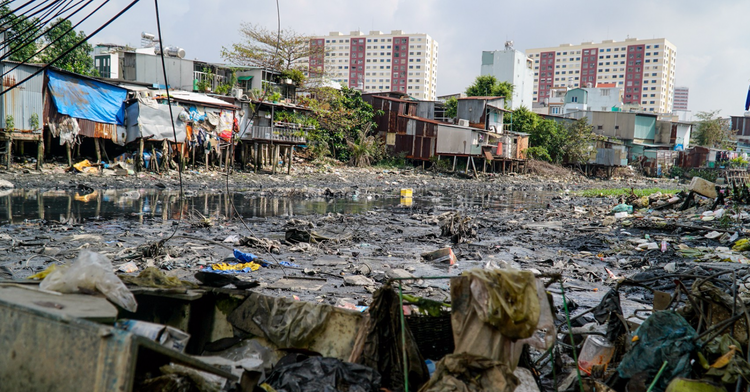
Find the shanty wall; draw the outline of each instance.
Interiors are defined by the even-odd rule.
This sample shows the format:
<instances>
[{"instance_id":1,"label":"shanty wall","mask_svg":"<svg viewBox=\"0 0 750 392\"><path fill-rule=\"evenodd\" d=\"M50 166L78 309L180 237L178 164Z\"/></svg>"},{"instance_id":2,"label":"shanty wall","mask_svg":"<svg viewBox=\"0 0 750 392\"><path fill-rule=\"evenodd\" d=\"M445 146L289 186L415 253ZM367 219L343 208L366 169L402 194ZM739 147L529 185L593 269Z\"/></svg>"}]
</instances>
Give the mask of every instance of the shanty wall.
<instances>
[{"instance_id":1,"label":"shanty wall","mask_svg":"<svg viewBox=\"0 0 750 392\"><path fill-rule=\"evenodd\" d=\"M33 131L31 124L31 120L32 114L36 113L38 120L38 129L41 129L44 123L43 109L44 107L44 73L40 73L21 85L8 92L0 98L2 102L0 106L0 121L3 129L7 128L5 121L7 116L13 116L14 128L21 131ZM36 72L38 68L22 65L11 71L17 64L7 63L0 63L0 68L5 75L2 81L4 90L12 86Z\"/></svg>"},{"instance_id":2,"label":"shanty wall","mask_svg":"<svg viewBox=\"0 0 750 392\"><path fill-rule=\"evenodd\" d=\"M84 119L76 119L80 128L79 135L82 136L94 138L109 139L115 141L117 138L117 125L96 122ZM67 116L58 113L57 108L50 94L47 94L45 99L44 114L45 123L61 123Z\"/></svg>"}]
</instances>

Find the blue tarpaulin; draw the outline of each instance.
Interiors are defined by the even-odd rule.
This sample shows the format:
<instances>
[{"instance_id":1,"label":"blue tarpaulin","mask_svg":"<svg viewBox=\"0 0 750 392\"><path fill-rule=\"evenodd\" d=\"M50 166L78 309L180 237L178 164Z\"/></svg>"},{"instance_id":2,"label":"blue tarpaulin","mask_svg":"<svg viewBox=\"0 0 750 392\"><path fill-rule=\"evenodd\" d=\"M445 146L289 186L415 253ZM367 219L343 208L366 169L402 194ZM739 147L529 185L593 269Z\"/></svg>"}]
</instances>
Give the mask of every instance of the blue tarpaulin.
<instances>
[{"instance_id":1,"label":"blue tarpaulin","mask_svg":"<svg viewBox=\"0 0 750 392\"><path fill-rule=\"evenodd\" d=\"M49 83L49 89L59 113L75 118L88 120L101 123L124 125L124 102L127 96L127 90L114 86L84 78L77 77L53 71L48 71Z\"/></svg>"}]
</instances>

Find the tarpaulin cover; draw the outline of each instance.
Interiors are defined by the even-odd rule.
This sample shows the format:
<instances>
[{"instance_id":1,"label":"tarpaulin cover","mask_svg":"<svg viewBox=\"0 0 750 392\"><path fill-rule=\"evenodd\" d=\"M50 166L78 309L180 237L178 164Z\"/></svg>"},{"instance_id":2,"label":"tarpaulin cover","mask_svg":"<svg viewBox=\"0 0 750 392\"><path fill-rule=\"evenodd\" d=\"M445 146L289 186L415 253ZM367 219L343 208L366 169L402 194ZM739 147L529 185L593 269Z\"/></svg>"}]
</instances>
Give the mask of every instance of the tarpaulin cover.
<instances>
[{"instance_id":1,"label":"tarpaulin cover","mask_svg":"<svg viewBox=\"0 0 750 392\"><path fill-rule=\"evenodd\" d=\"M325 328L329 315L333 308L328 305L299 301L280 297L270 297L259 295L251 295L229 315L228 320L232 325L244 331L251 332L259 329L269 341L281 348L306 348L320 333Z\"/></svg>"},{"instance_id":2,"label":"tarpaulin cover","mask_svg":"<svg viewBox=\"0 0 750 392\"><path fill-rule=\"evenodd\" d=\"M646 373L648 381L654 379L665 361L668 363L653 390L657 392L664 391L672 379L678 377L689 377L691 370L691 354L696 348L694 341L697 333L683 317L672 311L659 311L654 313L636 330L635 335L639 337L636 344L623 358L617 369L621 378L631 378L641 373Z\"/></svg>"},{"instance_id":3,"label":"tarpaulin cover","mask_svg":"<svg viewBox=\"0 0 750 392\"><path fill-rule=\"evenodd\" d=\"M91 80L72 76L52 71L48 71L49 82L48 86L53 99L59 113L75 118L89 120L95 122L120 125L124 124L124 102L127 97L127 90L122 88Z\"/></svg>"},{"instance_id":4,"label":"tarpaulin cover","mask_svg":"<svg viewBox=\"0 0 750 392\"><path fill-rule=\"evenodd\" d=\"M336 391L347 392L378 392L380 388L381 375L374 369L361 365L343 362L335 358L313 357L300 362L278 366L271 372L264 382L268 384L278 392L332 392Z\"/></svg>"},{"instance_id":5,"label":"tarpaulin cover","mask_svg":"<svg viewBox=\"0 0 750 392\"><path fill-rule=\"evenodd\" d=\"M172 128L169 107L165 104L148 104L140 100L128 106L127 135L126 144L140 137L146 139L153 141L159 141L163 140L174 141L175 139ZM177 105L172 105L172 114L174 117L174 122L176 134L176 143L185 143L187 131L185 122L179 120L179 115L184 109Z\"/></svg>"},{"instance_id":6,"label":"tarpaulin cover","mask_svg":"<svg viewBox=\"0 0 750 392\"><path fill-rule=\"evenodd\" d=\"M392 391L404 391L404 375L402 333L400 319L400 305L399 296L390 285L385 285L373 294L373 301L369 309L369 317L358 333L349 362L357 363L377 369L383 377L382 386ZM413 338L411 331L407 327L406 331L406 357L409 373L408 377L410 390L416 390L428 380L429 373L423 358Z\"/></svg>"}]
</instances>

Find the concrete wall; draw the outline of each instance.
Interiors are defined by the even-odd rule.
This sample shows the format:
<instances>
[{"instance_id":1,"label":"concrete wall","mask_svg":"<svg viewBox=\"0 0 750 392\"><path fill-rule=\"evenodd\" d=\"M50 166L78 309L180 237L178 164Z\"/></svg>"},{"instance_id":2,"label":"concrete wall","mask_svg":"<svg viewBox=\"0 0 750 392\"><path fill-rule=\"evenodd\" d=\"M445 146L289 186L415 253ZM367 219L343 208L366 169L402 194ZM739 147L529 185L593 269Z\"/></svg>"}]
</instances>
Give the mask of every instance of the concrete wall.
<instances>
[{"instance_id":1,"label":"concrete wall","mask_svg":"<svg viewBox=\"0 0 750 392\"><path fill-rule=\"evenodd\" d=\"M634 139L647 140L654 140L656 135L656 117L648 116L636 115L635 120L634 135Z\"/></svg>"},{"instance_id":2,"label":"concrete wall","mask_svg":"<svg viewBox=\"0 0 750 392\"><path fill-rule=\"evenodd\" d=\"M511 101L510 108L516 109L522 106L528 108L532 108L533 96L533 71L532 63L523 52L513 49L507 49L500 51L483 51L482 56L481 75L491 75L496 77L498 81L508 82L514 85L514 91L512 97L508 97Z\"/></svg>"}]
</instances>

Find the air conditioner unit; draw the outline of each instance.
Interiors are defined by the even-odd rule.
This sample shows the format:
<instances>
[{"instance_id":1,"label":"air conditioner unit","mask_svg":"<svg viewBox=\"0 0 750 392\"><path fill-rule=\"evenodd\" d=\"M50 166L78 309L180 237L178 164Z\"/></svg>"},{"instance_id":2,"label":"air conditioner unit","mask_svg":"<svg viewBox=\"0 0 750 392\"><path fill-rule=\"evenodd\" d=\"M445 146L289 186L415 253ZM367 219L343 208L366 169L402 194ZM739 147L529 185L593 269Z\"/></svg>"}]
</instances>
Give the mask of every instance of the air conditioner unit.
<instances>
[{"instance_id":1,"label":"air conditioner unit","mask_svg":"<svg viewBox=\"0 0 750 392\"><path fill-rule=\"evenodd\" d=\"M464 127L469 127L469 121L465 119L459 119L458 121L458 125Z\"/></svg>"}]
</instances>

